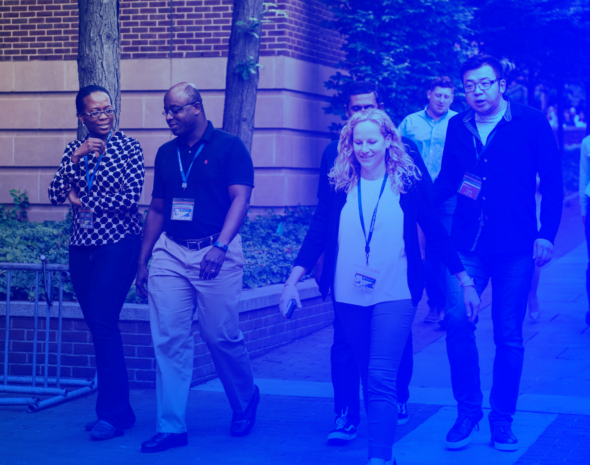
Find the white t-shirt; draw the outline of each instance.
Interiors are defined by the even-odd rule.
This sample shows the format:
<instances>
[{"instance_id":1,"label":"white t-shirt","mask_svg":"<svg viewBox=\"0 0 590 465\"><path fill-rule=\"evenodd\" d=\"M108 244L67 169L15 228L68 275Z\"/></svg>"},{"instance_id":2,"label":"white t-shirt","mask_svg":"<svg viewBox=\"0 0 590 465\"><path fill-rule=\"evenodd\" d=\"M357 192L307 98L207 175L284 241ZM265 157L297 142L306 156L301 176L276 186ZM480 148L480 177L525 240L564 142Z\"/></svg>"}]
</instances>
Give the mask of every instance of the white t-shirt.
<instances>
[{"instance_id":1,"label":"white t-shirt","mask_svg":"<svg viewBox=\"0 0 590 465\"><path fill-rule=\"evenodd\" d=\"M404 214L401 208L399 194L392 191L390 183L388 179L378 207L375 225L370 246L369 265L366 264L365 239L361 225L358 204L358 187L353 188L347 195L347 201L341 212L338 241L338 254L336 267L334 291L337 302L366 306L388 301L411 299L407 278L407 260L403 235ZM362 200L365 229L368 238L371 221L383 180L379 179L372 181L361 179ZM354 282L358 273L377 279L373 291L355 287Z\"/></svg>"}]
</instances>

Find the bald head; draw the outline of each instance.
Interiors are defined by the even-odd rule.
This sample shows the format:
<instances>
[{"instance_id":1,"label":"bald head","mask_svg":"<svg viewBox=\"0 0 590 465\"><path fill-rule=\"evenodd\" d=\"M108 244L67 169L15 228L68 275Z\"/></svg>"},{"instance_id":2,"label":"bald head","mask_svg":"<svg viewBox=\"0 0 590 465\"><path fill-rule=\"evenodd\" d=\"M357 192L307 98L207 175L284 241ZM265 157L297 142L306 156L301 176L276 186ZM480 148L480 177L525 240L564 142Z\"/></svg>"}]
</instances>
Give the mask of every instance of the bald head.
<instances>
[{"instance_id":1,"label":"bald head","mask_svg":"<svg viewBox=\"0 0 590 465\"><path fill-rule=\"evenodd\" d=\"M190 137L190 135L199 134L203 132L207 125L207 121L205 115L202 102L202 98L198 90L193 83L182 82L175 85L168 90L164 97L164 109L166 112L166 121L172 131L175 135L183 138Z\"/></svg>"},{"instance_id":2,"label":"bald head","mask_svg":"<svg viewBox=\"0 0 590 465\"><path fill-rule=\"evenodd\" d=\"M186 101L185 103L196 102L200 103L202 108L202 98L200 93L195 85L191 83L186 82L182 82L175 85L169 89L164 98L170 94L180 98L184 97Z\"/></svg>"}]
</instances>

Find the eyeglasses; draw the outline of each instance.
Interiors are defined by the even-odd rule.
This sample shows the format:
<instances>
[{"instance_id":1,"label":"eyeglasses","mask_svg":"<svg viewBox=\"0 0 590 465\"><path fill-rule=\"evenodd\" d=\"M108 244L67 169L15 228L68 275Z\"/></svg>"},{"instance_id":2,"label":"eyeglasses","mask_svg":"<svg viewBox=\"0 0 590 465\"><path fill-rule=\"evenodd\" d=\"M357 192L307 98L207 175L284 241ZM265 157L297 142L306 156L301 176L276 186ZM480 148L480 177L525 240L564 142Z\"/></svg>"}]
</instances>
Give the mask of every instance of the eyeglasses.
<instances>
[{"instance_id":1,"label":"eyeglasses","mask_svg":"<svg viewBox=\"0 0 590 465\"><path fill-rule=\"evenodd\" d=\"M499 81L499 79L495 79L495 80L480 82L481 83L471 83L464 85L464 90L466 93L470 93L475 91L476 87L478 87L482 90L488 90L494 83Z\"/></svg>"},{"instance_id":2,"label":"eyeglasses","mask_svg":"<svg viewBox=\"0 0 590 465\"><path fill-rule=\"evenodd\" d=\"M109 109L101 111L95 111L88 113L84 112L80 113L83 114L92 118L95 119L99 118L102 113L103 115L103 113L108 117L114 114L115 110L111 108L109 108Z\"/></svg>"},{"instance_id":3,"label":"eyeglasses","mask_svg":"<svg viewBox=\"0 0 590 465\"><path fill-rule=\"evenodd\" d=\"M164 109L161 114L166 117L168 113L173 114L171 115L176 115L179 113L187 106L193 105L200 102L191 102L193 103L189 103L182 106L174 106L172 107L168 110Z\"/></svg>"}]
</instances>

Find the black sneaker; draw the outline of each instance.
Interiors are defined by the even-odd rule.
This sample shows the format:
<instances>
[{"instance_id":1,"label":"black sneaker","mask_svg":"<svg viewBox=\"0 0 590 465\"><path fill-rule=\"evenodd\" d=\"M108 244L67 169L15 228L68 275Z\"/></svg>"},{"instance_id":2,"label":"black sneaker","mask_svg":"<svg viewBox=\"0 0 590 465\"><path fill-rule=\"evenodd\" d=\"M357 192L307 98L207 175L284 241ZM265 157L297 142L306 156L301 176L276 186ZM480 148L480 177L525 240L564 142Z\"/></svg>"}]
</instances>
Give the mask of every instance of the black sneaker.
<instances>
[{"instance_id":1,"label":"black sneaker","mask_svg":"<svg viewBox=\"0 0 590 465\"><path fill-rule=\"evenodd\" d=\"M402 425L406 424L409 420L409 416L407 408L407 403L398 403L398 416L397 425Z\"/></svg>"},{"instance_id":2,"label":"black sneaker","mask_svg":"<svg viewBox=\"0 0 590 465\"><path fill-rule=\"evenodd\" d=\"M356 427L353 423L348 420L347 416L347 412L343 412L337 418L336 416L335 425L336 427L328 435L327 440L329 444L337 445L349 442L356 438L357 434Z\"/></svg>"},{"instance_id":3,"label":"black sneaker","mask_svg":"<svg viewBox=\"0 0 590 465\"><path fill-rule=\"evenodd\" d=\"M511 429L510 425L491 425L491 440L494 446L497 450L506 451L514 451L518 450L518 441Z\"/></svg>"},{"instance_id":4,"label":"black sneaker","mask_svg":"<svg viewBox=\"0 0 590 465\"><path fill-rule=\"evenodd\" d=\"M448 449L455 450L465 447L471 440L473 429L477 431L480 429L478 423L484 415L479 418L459 417L448 433L446 439L446 445Z\"/></svg>"}]
</instances>

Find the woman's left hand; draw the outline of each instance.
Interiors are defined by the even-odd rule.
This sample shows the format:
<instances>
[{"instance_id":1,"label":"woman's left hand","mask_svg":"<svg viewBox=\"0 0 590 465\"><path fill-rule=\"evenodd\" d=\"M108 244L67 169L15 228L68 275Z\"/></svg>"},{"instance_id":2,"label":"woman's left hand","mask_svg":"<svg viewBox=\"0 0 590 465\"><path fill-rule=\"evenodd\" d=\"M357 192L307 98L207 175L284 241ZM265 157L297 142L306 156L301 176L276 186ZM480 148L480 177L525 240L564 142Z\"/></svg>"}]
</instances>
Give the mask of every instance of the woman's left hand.
<instances>
[{"instance_id":1,"label":"woman's left hand","mask_svg":"<svg viewBox=\"0 0 590 465\"><path fill-rule=\"evenodd\" d=\"M480 310L480 305L481 301L474 286L464 286L463 289L463 295L468 321L473 323L475 320Z\"/></svg>"},{"instance_id":2,"label":"woman's left hand","mask_svg":"<svg viewBox=\"0 0 590 465\"><path fill-rule=\"evenodd\" d=\"M83 206L76 192L75 188L73 188L69 191L68 195L68 199L73 206L77 207L82 208Z\"/></svg>"}]
</instances>

